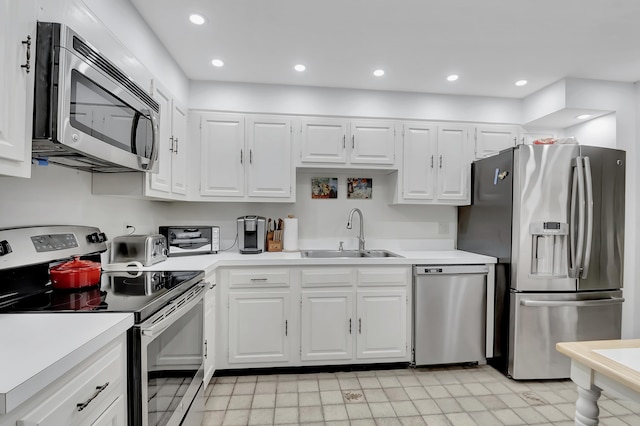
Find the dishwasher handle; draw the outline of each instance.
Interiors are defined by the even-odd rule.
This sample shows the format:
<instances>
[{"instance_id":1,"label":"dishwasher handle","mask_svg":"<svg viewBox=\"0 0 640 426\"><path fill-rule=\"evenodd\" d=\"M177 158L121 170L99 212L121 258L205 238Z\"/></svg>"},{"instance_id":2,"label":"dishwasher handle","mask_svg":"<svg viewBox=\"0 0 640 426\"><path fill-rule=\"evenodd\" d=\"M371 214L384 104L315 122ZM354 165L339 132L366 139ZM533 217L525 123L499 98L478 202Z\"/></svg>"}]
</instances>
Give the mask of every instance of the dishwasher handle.
<instances>
[{"instance_id":1,"label":"dishwasher handle","mask_svg":"<svg viewBox=\"0 0 640 426\"><path fill-rule=\"evenodd\" d=\"M414 275L449 275L456 274L454 275L465 274L488 274L489 270L489 266L482 264L484 265L418 265L414 266Z\"/></svg>"}]
</instances>

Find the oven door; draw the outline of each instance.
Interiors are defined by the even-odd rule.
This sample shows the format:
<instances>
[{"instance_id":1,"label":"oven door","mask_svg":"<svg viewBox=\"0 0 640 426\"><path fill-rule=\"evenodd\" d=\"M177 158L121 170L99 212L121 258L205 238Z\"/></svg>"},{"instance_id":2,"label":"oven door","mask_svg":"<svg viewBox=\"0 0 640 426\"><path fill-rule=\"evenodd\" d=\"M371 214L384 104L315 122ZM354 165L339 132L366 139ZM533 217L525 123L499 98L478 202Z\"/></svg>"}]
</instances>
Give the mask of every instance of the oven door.
<instances>
[{"instance_id":1,"label":"oven door","mask_svg":"<svg viewBox=\"0 0 640 426\"><path fill-rule=\"evenodd\" d=\"M136 170L153 172L158 168L154 166L157 155L157 136L159 115L155 109L154 101L139 87L71 30L64 26L61 36L67 40L59 52L60 58L57 139L62 144L83 154Z\"/></svg>"},{"instance_id":2,"label":"oven door","mask_svg":"<svg viewBox=\"0 0 640 426\"><path fill-rule=\"evenodd\" d=\"M185 424L183 420L196 419L194 424L201 424L204 406L203 387L204 370L203 361L203 284L199 283L139 326L140 345L141 389L137 394L141 396L138 406L141 412L134 416L143 425L155 426Z\"/></svg>"}]
</instances>

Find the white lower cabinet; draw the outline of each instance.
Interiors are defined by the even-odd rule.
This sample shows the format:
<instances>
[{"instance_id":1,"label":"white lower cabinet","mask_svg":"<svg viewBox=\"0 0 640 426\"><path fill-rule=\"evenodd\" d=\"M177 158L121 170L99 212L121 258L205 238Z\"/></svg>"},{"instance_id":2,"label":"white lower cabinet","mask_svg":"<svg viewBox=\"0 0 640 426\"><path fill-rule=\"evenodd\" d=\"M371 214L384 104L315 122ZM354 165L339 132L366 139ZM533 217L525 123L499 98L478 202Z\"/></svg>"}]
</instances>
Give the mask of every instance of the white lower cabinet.
<instances>
[{"instance_id":1,"label":"white lower cabinet","mask_svg":"<svg viewBox=\"0 0 640 426\"><path fill-rule=\"evenodd\" d=\"M227 301L218 303L218 358L216 369L277 367L395 362L411 362L409 346L411 332L410 304L411 266L367 267L349 267L318 266L309 268L228 268L220 271L218 284L220 299Z\"/></svg>"},{"instance_id":2,"label":"white lower cabinet","mask_svg":"<svg viewBox=\"0 0 640 426\"><path fill-rule=\"evenodd\" d=\"M404 358L408 355L407 318L408 293L406 289L386 289L382 290L358 290L357 295L358 318L357 349L356 359L361 360L376 358Z\"/></svg>"},{"instance_id":3,"label":"white lower cabinet","mask_svg":"<svg viewBox=\"0 0 640 426\"><path fill-rule=\"evenodd\" d=\"M349 360L353 358L354 306L353 290L321 290L301 291L301 319L300 326L301 330L300 355L302 361L310 361L314 362L334 360Z\"/></svg>"},{"instance_id":4,"label":"white lower cabinet","mask_svg":"<svg viewBox=\"0 0 640 426\"><path fill-rule=\"evenodd\" d=\"M33 426L86 425L98 425L123 426L127 424L127 368L126 335L122 334L53 383L37 395L6 415L0 415L0 425Z\"/></svg>"},{"instance_id":5,"label":"white lower cabinet","mask_svg":"<svg viewBox=\"0 0 640 426\"><path fill-rule=\"evenodd\" d=\"M290 359L289 349L288 326L290 298L287 291L256 291L252 289L247 291L229 293L229 364L236 363L252 363L285 362Z\"/></svg>"}]
</instances>

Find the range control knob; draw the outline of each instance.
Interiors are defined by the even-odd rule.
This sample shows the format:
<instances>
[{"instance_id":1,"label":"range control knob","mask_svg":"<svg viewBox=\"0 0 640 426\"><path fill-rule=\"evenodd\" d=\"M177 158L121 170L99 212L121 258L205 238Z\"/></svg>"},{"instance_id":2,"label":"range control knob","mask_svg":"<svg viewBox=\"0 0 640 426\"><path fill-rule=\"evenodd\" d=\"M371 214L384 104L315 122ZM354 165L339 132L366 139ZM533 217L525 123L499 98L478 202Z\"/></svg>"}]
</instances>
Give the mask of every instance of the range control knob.
<instances>
[{"instance_id":1,"label":"range control knob","mask_svg":"<svg viewBox=\"0 0 640 426\"><path fill-rule=\"evenodd\" d=\"M105 233L104 232L100 232L98 235L99 242L104 242L108 240L108 239Z\"/></svg>"},{"instance_id":2,"label":"range control knob","mask_svg":"<svg viewBox=\"0 0 640 426\"><path fill-rule=\"evenodd\" d=\"M12 249L8 241L7 240L3 240L1 241L0 242L0 256L4 256L5 255L12 252Z\"/></svg>"},{"instance_id":3,"label":"range control knob","mask_svg":"<svg viewBox=\"0 0 640 426\"><path fill-rule=\"evenodd\" d=\"M86 238L89 243L96 243L100 241L98 233L92 233L88 235L87 236Z\"/></svg>"}]
</instances>

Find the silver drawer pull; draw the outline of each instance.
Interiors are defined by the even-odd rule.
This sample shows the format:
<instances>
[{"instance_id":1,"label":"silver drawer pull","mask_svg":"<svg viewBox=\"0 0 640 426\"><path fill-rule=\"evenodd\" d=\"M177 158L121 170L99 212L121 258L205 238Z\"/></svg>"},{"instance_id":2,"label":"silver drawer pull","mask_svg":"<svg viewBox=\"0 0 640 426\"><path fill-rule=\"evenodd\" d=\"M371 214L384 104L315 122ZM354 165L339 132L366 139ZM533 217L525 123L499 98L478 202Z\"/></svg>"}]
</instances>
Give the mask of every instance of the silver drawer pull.
<instances>
[{"instance_id":1,"label":"silver drawer pull","mask_svg":"<svg viewBox=\"0 0 640 426\"><path fill-rule=\"evenodd\" d=\"M106 382L104 385L96 387L96 391L88 400L83 403L81 403L77 404L77 411L83 411L100 393L106 389L110 382Z\"/></svg>"},{"instance_id":2,"label":"silver drawer pull","mask_svg":"<svg viewBox=\"0 0 640 426\"><path fill-rule=\"evenodd\" d=\"M268 278L251 278L250 281L255 282L264 282L268 281Z\"/></svg>"},{"instance_id":3,"label":"silver drawer pull","mask_svg":"<svg viewBox=\"0 0 640 426\"><path fill-rule=\"evenodd\" d=\"M621 297L611 297L613 298L572 301L555 301L533 300L521 300L520 305L528 307L578 307L601 306L621 304L626 300Z\"/></svg>"}]
</instances>

